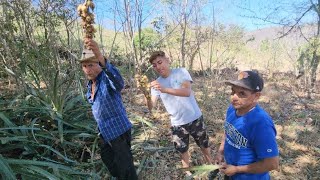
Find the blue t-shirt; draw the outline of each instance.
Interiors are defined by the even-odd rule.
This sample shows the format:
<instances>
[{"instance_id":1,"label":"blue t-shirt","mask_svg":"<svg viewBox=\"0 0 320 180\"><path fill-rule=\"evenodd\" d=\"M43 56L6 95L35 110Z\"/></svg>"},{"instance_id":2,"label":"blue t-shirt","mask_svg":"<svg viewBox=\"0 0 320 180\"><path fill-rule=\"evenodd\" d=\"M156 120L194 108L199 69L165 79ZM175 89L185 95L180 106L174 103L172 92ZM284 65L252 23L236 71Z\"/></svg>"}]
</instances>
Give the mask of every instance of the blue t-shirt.
<instances>
[{"instance_id":1,"label":"blue t-shirt","mask_svg":"<svg viewBox=\"0 0 320 180\"><path fill-rule=\"evenodd\" d=\"M247 165L261 160L267 158L278 156L279 153L276 141L276 130L274 126L273 122L270 116L258 105L246 114L242 116L237 116L236 111L232 105L227 109L226 121L224 126L225 128L226 138L224 148L224 153L225 159L227 164L236 165L234 166L243 165ZM231 175L231 179L242 180L255 180L253 179L261 180L265 180L270 179L269 172L259 174L239 173L232 176Z\"/></svg>"}]
</instances>

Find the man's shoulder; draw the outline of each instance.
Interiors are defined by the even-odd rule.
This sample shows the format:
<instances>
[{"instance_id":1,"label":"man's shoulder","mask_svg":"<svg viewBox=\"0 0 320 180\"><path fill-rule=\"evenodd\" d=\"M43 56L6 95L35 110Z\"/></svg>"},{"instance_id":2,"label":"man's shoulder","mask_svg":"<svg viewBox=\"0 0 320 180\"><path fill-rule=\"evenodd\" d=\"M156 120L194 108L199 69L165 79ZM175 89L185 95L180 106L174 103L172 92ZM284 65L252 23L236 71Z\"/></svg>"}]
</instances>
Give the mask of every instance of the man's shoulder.
<instances>
[{"instance_id":1,"label":"man's shoulder","mask_svg":"<svg viewBox=\"0 0 320 180\"><path fill-rule=\"evenodd\" d=\"M173 67L172 72L179 73L189 73L187 69L183 67L179 67L181 68L174 68Z\"/></svg>"},{"instance_id":2,"label":"man's shoulder","mask_svg":"<svg viewBox=\"0 0 320 180\"><path fill-rule=\"evenodd\" d=\"M190 73L185 69L187 68L180 67L182 68L178 68L172 69L172 75L173 75L172 77L179 79L190 81L193 81L191 76Z\"/></svg>"},{"instance_id":3,"label":"man's shoulder","mask_svg":"<svg viewBox=\"0 0 320 180\"><path fill-rule=\"evenodd\" d=\"M249 119L250 123L255 124L267 124L272 123L272 119L268 113L262 108L258 105L257 106L254 110L249 113L248 114L247 118Z\"/></svg>"},{"instance_id":4,"label":"man's shoulder","mask_svg":"<svg viewBox=\"0 0 320 180\"><path fill-rule=\"evenodd\" d=\"M252 111L247 114L251 114L253 116L265 117L269 117L269 114L258 104L257 104Z\"/></svg>"}]
</instances>

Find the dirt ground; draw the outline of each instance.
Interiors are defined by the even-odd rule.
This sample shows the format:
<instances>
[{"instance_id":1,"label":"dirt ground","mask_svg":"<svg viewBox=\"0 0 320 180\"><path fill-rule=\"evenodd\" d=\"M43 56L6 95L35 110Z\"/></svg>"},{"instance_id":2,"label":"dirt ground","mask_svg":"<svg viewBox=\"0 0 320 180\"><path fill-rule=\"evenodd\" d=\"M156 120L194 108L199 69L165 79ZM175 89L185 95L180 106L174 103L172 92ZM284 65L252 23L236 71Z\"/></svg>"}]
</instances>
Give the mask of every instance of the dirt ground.
<instances>
[{"instance_id":1,"label":"dirt ground","mask_svg":"<svg viewBox=\"0 0 320 180\"><path fill-rule=\"evenodd\" d=\"M311 98L307 98L302 81L294 78L281 75L277 75L272 77L264 77L265 81L265 87L261 98L260 103L272 117L277 129L277 140L280 152L280 167L278 171L271 171L272 179L282 180L293 179L320 179L320 135L320 83L317 81L315 93L312 93ZM135 159L139 165L139 179L157 180L155 179L172 180L185 179L183 171L179 169L181 166L179 155L174 150L171 142L170 129L170 121L162 106L159 105L152 118L146 113L146 109L141 100L141 95L136 95L130 98L126 97L125 101L130 101L133 106L129 105L127 110L131 116L137 116L153 124L151 128L147 128L145 123L135 123L136 127L142 128L143 132L140 136L136 136L132 143L144 141L144 145L140 147L133 147L135 150ZM223 82L224 78L200 77L194 77L193 89L196 95L197 100L202 110L207 126L213 157L218 148L223 131L223 126L225 111L229 104L229 87L226 87ZM191 138L191 144L189 150L191 154L191 165L202 165L203 161L202 156L199 149ZM207 175L199 175L197 179L207 179Z\"/></svg>"}]
</instances>

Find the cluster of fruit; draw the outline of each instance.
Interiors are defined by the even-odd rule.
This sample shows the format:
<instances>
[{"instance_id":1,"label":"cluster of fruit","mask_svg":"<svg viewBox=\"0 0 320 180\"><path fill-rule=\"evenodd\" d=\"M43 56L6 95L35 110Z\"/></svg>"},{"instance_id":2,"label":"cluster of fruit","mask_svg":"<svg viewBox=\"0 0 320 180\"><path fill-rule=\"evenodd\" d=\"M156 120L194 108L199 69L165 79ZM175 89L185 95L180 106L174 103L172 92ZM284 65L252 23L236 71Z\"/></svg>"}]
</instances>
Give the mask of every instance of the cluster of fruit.
<instances>
[{"instance_id":1,"label":"cluster of fruit","mask_svg":"<svg viewBox=\"0 0 320 180\"><path fill-rule=\"evenodd\" d=\"M93 11L95 6L92 0L86 0L84 3L79 5L77 9L78 13L82 20L82 27L84 31L85 34L84 35L85 38L93 38L96 31L96 30L93 25L94 23L94 14L89 10Z\"/></svg>"},{"instance_id":2,"label":"cluster of fruit","mask_svg":"<svg viewBox=\"0 0 320 180\"><path fill-rule=\"evenodd\" d=\"M135 81L137 82L137 86L141 91L142 89L143 93L148 100L152 99L151 98L150 91L150 87L151 89L150 84L148 78L146 75L142 75L136 74L135 77Z\"/></svg>"}]
</instances>

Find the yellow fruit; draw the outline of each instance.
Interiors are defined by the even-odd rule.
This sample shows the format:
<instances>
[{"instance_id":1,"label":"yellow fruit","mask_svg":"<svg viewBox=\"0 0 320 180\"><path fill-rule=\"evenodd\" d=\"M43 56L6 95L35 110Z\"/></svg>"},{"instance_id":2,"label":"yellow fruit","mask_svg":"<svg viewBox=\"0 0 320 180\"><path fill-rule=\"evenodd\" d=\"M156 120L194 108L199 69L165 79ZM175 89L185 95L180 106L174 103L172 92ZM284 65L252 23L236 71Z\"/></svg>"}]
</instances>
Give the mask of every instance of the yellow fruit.
<instances>
[{"instance_id":1,"label":"yellow fruit","mask_svg":"<svg viewBox=\"0 0 320 180\"><path fill-rule=\"evenodd\" d=\"M89 15L94 21L94 15L95 14L91 13Z\"/></svg>"},{"instance_id":2,"label":"yellow fruit","mask_svg":"<svg viewBox=\"0 0 320 180\"><path fill-rule=\"evenodd\" d=\"M87 29L93 27L91 24L87 23L85 28Z\"/></svg>"},{"instance_id":3,"label":"yellow fruit","mask_svg":"<svg viewBox=\"0 0 320 180\"><path fill-rule=\"evenodd\" d=\"M89 28L88 29L87 27L86 32L91 33L94 31L94 28L92 27Z\"/></svg>"},{"instance_id":4,"label":"yellow fruit","mask_svg":"<svg viewBox=\"0 0 320 180\"><path fill-rule=\"evenodd\" d=\"M85 21L89 23L90 22L93 20L90 16L87 16L85 20Z\"/></svg>"},{"instance_id":5,"label":"yellow fruit","mask_svg":"<svg viewBox=\"0 0 320 180\"><path fill-rule=\"evenodd\" d=\"M86 18L88 16L87 12L82 12L81 16L82 18Z\"/></svg>"},{"instance_id":6,"label":"yellow fruit","mask_svg":"<svg viewBox=\"0 0 320 180\"><path fill-rule=\"evenodd\" d=\"M79 5L77 8L78 13L82 14L81 13L82 9L82 5Z\"/></svg>"},{"instance_id":7,"label":"yellow fruit","mask_svg":"<svg viewBox=\"0 0 320 180\"><path fill-rule=\"evenodd\" d=\"M87 38L93 38L93 34L86 33L84 37Z\"/></svg>"},{"instance_id":8,"label":"yellow fruit","mask_svg":"<svg viewBox=\"0 0 320 180\"><path fill-rule=\"evenodd\" d=\"M95 6L93 2L89 0L86 2L86 6L92 8L90 9L94 10Z\"/></svg>"},{"instance_id":9,"label":"yellow fruit","mask_svg":"<svg viewBox=\"0 0 320 180\"><path fill-rule=\"evenodd\" d=\"M97 30L93 27L94 21L94 15L91 11L90 13L90 9L93 10L95 6L92 0L86 0L85 3L79 5L77 8L78 13L82 20L82 23L81 23L83 30L85 34L84 33L84 38L93 38L96 31Z\"/></svg>"},{"instance_id":10,"label":"yellow fruit","mask_svg":"<svg viewBox=\"0 0 320 180\"><path fill-rule=\"evenodd\" d=\"M79 5L81 10L81 11L86 13L88 11L88 7L87 7L84 5Z\"/></svg>"},{"instance_id":11,"label":"yellow fruit","mask_svg":"<svg viewBox=\"0 0 320 180\"><path fill-rule=\"evenodd\" d=\"M152 99L151 98L150 91L150 86L148 78L146 75L142 75L136 74L135 77L135 79L137 83L137 87L140 88L140 89L148 100Z\"/></svg>"}]
</instances>

